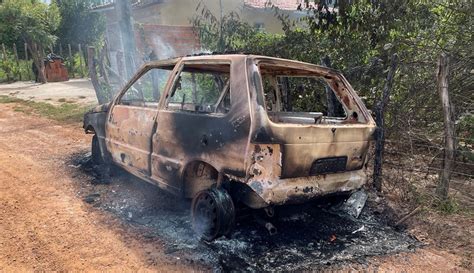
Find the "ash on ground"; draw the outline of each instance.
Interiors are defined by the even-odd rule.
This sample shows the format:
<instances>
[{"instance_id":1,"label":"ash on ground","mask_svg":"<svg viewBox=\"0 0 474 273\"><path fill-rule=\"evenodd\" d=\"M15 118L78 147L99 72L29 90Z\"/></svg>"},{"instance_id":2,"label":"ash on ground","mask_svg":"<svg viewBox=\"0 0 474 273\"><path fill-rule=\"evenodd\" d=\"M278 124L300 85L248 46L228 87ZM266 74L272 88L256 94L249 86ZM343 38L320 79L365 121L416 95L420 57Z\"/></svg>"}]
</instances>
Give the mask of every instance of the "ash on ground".
<instances>
[{"instance_id":1,"label":"ash on ground","mask_svg":"<svg viewBox=\"0 0 474 273\"><path fill-rule=\"evenodd\" d=\"M304 205L283 207L279 209L278 216L271 221L279 231L276 235L270 236L267 230L257 223L253 217L240 217L232 234L226 238L221 238L209 243L205 243L196 237L191 227L189 201L180 200L152 185L115 168L111 177L103 184L100 166L94 166L90 161L90 154L84 153L72 155L69 166L82 179L77 179L79 190L78 194L84 201L110 213L132 225L145 228L150 232L144 236L157 237L166 243L167 247L165 253L171 257L192 263L200 263L211 267L218 271L288 271L315 270L330 267L332 268L354 263L367 264L366 257L412 251L421 244L407 233L396 230L387 224L388 220L369 207L365 208L358 219L353 218L320 204L312 203Z\"/></svg>"}]
</instances>

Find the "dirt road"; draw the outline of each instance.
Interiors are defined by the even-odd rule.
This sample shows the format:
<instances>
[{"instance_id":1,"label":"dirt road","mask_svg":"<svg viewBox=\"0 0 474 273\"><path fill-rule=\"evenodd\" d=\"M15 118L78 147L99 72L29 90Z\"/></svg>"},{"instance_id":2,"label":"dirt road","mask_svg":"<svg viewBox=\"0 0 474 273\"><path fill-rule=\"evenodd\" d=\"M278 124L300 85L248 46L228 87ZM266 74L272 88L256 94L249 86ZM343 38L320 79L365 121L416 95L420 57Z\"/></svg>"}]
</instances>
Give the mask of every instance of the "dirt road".
<instances>
[{"instance_id":1,"label":"dirt road","mask_svg":"<svg viewBox=\"0 0 474 273\"><path fill-rule=\"evenodd\" d=\"M55 105L59 105L60 103L65 101L72 102L82 105L87 105L96 104L97 100L94 89L89 79L72 79L65 82L53 82L45 84L36 83L31 81L23 81L6 84L4 83L0 84L0 95L7 95L26 100L32 100L38 102L46 102Z\"/></svg>"},{"instance_id":2,"label":"dirt road","mask_svg":"<svg viewBox=\"0 0 474 273\"><path fill-rule=\"evenodd\" d=\"M49 270L125 270L180 271L203 270L215 268L207 263L191 262L179 257L179 251L170 250L170 242L159 236L148 236L140 230L151 229L148 225L131 224L114 214L98 208L83 201L84 177L70 170L76 168L70 164L71 155L86 151L89 147L90 136L84 135L79 124L71 125L62 125L44 118L14 111L12 104L0 104L0 271ZM364 268L394 271L440 271L461 270L458 257L438 250L428 248L389 256L377 256L361 263L343 265L349 269ZM98 189L92 185L94 191L100 190L114 192L120 190L113 185L100 185ZM234 239L227 241L223 239L210 248L229 243L240 242ZM361 237L368 246L373 238ZM266 258L270 261L277 261L282 257ZM201 249L193 242L191 249ZM257 232L253 230L248 232L249 236ZM126 184L134 182L121 181Z\"/></svg>"},{"instance_id":3,"label":"dirt road","mask_svg":"<svg viewBox=\"0 0 474 273\"><path fill-rule=\"evenodd\" d=\"M73 185L73 179L65 169L65 156L75 150L87 148L90 137L83 134L78 126L60 126L45 119L23 115L12 111L10 105L0 105L0 271L47 270L108 270L129 269L133 270L146 269L173 271L190 270L189 266L183 267L171 260L163 259L161 244L158 240L147 241L143 238L137 238L133 233L124 231L124 227L117 220L90 209L81 199L77 198Z\"/></svg>"}]
</instances>

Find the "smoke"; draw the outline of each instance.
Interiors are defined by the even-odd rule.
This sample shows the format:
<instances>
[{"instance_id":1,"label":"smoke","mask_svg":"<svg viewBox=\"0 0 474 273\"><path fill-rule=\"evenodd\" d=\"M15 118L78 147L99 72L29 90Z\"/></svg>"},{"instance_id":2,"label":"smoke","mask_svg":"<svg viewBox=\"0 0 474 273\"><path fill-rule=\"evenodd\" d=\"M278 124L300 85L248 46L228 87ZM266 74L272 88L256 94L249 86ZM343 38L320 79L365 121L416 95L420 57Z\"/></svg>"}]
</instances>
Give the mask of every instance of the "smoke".
<instances>
[{"instance_id":1,"label":"smoke","mask_svg":"<svg viewBox=\"0 0 474 273\"><path fill-rule=\"evenodd\" d=\"M162 38L156 35L153 35L150 40L152 41L151 47L157 58L161 60L162 59L166 59L174 57L176 57L176 52L174 49L170 44L164 43Z\"/></svg>"}]
</instances>

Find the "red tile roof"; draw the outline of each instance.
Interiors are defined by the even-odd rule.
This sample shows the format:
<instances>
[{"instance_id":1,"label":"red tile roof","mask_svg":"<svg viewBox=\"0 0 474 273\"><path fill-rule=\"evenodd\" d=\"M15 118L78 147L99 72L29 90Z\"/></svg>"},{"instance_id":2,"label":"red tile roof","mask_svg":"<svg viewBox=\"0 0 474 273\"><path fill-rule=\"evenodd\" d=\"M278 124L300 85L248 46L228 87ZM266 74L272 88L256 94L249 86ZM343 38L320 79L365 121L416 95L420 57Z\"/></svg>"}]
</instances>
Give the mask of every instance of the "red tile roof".
<instances>
[{"instance_id":1,"label":"red tile roof","mask_svg":"<svg viewBox=\"0 0 474 273\"><path fill-rule=\"evenodd\" d=\"M302 4L302 7L304 7L304 0L244 0L244 5L249 7L256 8L269 8L273 6L280 8L278 9L287 10L297 10L299 5Z\"/></svg>"}]
</instances>

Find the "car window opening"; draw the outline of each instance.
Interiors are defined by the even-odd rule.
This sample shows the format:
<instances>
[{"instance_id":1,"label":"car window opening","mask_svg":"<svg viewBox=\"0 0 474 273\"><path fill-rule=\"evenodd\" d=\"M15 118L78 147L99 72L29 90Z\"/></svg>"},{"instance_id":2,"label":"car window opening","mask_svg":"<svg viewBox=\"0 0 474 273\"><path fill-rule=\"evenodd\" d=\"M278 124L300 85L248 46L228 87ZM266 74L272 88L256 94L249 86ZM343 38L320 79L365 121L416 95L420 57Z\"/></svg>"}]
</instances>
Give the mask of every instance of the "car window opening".
<instances>
[{"instance_id":1,"label":"car window opening","mask_svg":"<svg viewBox=\"0 0 474 273\"><path fill-rule=\"evenodd\" d=\"M221 63L219 70L212 69L212 65L206 70L205 66L198 69L185 65L178 77L171 91L170 97L168 99L167 109L177 111L183 111L207 114L212 113L224 114L230 111L231 102L230 99L230 65L223 66Z\"/></svg>"},{"instance_id":2,"label":"car window opening","mask_svg":"<svg viewBox=\"0 0 474 273\"><path fill-rule=\"evenodd\" d=\"M164 90L168 80L171 70L164 68L152 68L139 78L124 94L120 99L119 104L124 105L136 106L152 108L157 108L158 104L161 94Z\"/></svg>"},{"instance_id":3,"label":"car window opening","mask_svg":"<svg viewBox=\"0 0 474 273\"><path fill-rule=\"evenodd\" d=\"M285 70L280 67L275 72L267 67L260 66L264 97L264 106L271 121L278 123L317 124L327 124L351 122L357 122L358 118L357 112L350 111L349 116L346 112L347 107L344 107L332 88L344 88L336 82L330 82L332 79L311 71L292 69Z\"/></svg>"}]
</instances>

